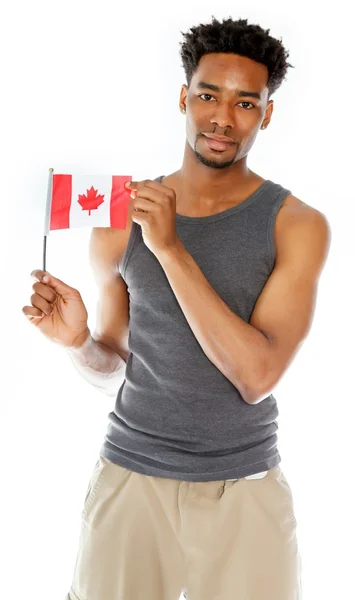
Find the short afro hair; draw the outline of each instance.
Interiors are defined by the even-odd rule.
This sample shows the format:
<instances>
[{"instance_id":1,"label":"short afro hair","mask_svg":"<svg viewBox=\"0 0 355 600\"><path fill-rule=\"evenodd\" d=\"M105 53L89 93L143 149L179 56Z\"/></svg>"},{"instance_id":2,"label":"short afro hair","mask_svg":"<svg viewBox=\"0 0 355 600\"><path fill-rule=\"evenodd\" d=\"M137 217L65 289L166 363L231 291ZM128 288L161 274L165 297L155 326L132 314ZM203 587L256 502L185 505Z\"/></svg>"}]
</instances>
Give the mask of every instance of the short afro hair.
<instances>
[{"instance_id":1,"label":"short afro hair","mask_svg":"<svg viewBox=\"0 0 355 600\"><path fill-rule=\"evenodd\" d=\"M220 22L212 16L212 23L203 24L193 27L186 33L181 32L184 37L184 42L180 42L182 62L186 77L188 87L201 59L205 54L214 53L233 53L247 57L266 66L268 70L268 99L280 86L285 78L288 67L295 68L286 60L289 55L280 41L269 35L270 29L265 30L256 24L249 24L247 19L234 20L230 18Z\"/></svg>"}]
</instances>

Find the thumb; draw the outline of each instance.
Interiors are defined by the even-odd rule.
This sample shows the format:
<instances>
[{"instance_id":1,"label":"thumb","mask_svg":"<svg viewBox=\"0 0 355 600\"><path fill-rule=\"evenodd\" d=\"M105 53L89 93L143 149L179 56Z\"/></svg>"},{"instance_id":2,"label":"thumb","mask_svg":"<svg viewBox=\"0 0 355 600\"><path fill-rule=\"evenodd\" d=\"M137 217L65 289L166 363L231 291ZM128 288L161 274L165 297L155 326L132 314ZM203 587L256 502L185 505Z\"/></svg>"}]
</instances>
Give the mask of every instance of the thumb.
<instances>
[{"instance_id":1,"label":"thumb","mask_svg":"<svg viewBox=\"0 0 355 600\"><path fill-rule=\"evenodd\" d=\"M75 289L65 283L61 280L57 278L52 275L47 271L42 271L36 270L31 273L32 277L33 277L39 281L41 281L46 284L50 287L56 292L60 295L66 294L73 291Z\"/></svg>"}]
</instances>

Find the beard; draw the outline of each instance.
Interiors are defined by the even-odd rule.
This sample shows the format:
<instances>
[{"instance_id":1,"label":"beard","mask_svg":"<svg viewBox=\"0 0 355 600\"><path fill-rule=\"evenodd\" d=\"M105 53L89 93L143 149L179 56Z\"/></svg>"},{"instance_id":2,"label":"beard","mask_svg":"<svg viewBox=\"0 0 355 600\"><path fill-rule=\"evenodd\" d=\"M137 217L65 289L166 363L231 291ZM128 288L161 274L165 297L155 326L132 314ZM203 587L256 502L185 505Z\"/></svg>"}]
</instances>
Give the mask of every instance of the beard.
<instances>
[{"instance_id":1,"label":"beard","mask_svg":"<svg viewBox=\"0 0 355 600\"><path fill-rule=\"evenodd\" d=\"M206 158L206 157L196 150L196 147L199 136L198 135L193 149L193 150L196 157L201 163L208 167L218 169L222 169L227 168L234 164L235 160L235 157L227 161L221 162Z\"/></svg>"},{"instance_id":2,"label":"beard","mask_svg":"<svg viewBox=\"0 0 355 600\"><path fill-rule=\"evenodd\" d=\"M215 161L212 159L208 159L201 154L195 149L194 151L195 155L199 161L200 162L206 166L212 168L219 169L223 169L228 167L234 164L235 160L234 158L230 160L223 162L219 162Z\"/></svg>"}]
</instances>

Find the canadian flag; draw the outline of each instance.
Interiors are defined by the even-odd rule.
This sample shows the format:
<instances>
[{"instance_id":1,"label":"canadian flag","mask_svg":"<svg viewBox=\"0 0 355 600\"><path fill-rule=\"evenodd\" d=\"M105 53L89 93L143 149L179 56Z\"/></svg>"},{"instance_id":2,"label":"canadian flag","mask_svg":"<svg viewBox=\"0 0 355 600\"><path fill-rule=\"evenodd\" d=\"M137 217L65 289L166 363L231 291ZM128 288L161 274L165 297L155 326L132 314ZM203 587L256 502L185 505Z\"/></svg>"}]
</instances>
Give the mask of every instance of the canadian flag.
<instances>
[{"instance_id":1,"label":"canadian flag","mask_svg":"<svg viewBox=\"0 0 355 600\"><path fill-rule=\"evenodd\" d=\"M53 174L50 195L49 215L47 215L48 230L54 230L78 227L109 227L121 229L126 229L128 210L131 192L124 187L125 183L132 180L132 176L116 176L68 174Z\"/></svg>"}]
</instances>

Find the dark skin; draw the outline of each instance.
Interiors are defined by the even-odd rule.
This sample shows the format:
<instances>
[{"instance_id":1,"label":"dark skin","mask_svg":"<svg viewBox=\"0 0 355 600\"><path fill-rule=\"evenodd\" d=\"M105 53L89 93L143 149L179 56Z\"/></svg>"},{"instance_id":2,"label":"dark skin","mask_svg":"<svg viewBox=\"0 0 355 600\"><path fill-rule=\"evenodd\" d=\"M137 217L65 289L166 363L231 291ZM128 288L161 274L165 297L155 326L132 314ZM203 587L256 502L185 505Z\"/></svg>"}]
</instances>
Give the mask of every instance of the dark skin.
<instances>
[{"instance_id":1,"label":"dark skin","mask_svg":"<svg viewBox=\"0 0 355 600\"><path fill-rule=\"evenodd\" d=\"M223 211L242 202L265 180L247 167L247 156L260 129L269 125L274 103L267 100L267 68L247 58L228 54L210 54L202 58L189 86L183 85L180 96L180 108L186 111L187 138L181 170L163 178L161 183L147 181L131 183L134 212L132 219L141 226L144 242L159 261L180 306L199 344L212 363L233 383L247 403L255 404L267 397L284 374L310 329L316 300L318 281L328 253L330 242L330 228L324 215L290 194L284 201L276 217L274 236L276 255L275 266L256 303L248 323L231 311L211 286L195 261L183 245L176 232L176 213L188 216L205 216ZM228 136L234 143L217 152L209 147L204 133ZM217 87L219 91L208 89L210 85ZM259 98L251 97L250 92L257 94ZM241 95L241 91L248 91L249 95Z\"/></svg>"},{"instance_id":2,"label":"dark skin","mask_svg":"<svg viewBox=\"0 0 355 600\"><path fill-rule=\"evenodd\" d=\"M183 84L180 95L180 110L186 110L186 141L183 162L180 170L165 178L162 183L175 190L177 210L179 214L197 215L208 214L222 210L239 203L259 187L263 179L247 167L247 156L262 126L267 127L271 119L273 108L273 100L267 100L268 90L267 86L268 72L265 66L248 58L232 54L209 54L202 57L189 86ZM235 142L224 151L218 152L209 148L203 135L204 132L228 136ZM240 90L256 92L260 95L260 99L249 96L238 96ZM200 81L219 87L219 92L199 86Z\"/></svg>"},{"instance_id":3,"label":"dark skin","mask_svg":"<svg viewBox=\"0 0 355 600\"><path fill-rule=\"evenodd\" d=\"M133 221L141 226L143 241L160 263L183 313L203 351L213 364L233 383L247 403L256 404L268 396L284 374L308 333L312 322L319 278L328 253L330 242L330 228L324 215L291 194L285 199L276 216L274 235L276 254L275 266L257 300L248 323L231 311L211 286L198 265L179 239L176 229L176 213L191 216L205 216L223 211L243 201L265 180L247 167L247 156L260 129L270 123L274 101L267 101L267 68L247 58L228 54L210 54L202 58L189 87L183 84L180 96L180 109L186 109L186 143L182 166L178 171L164 178L161 184L150 180L131 183L132 201L126 230L114 230L110 228L93 228L90 247L91 260L100 291L100 306L94 339L111 348L126 359L128 355L129 301L127 287L117 272L117 266L125 251ZM23 312L35 322L42 316L41 311L52 310L54 283L50 289L40 283L35 283L32 307L24 307ZM211 149L203 133L225 135L235 142L219 153ZM80 345L88 334L86 326L72 344ZM198 87L201 81L218 87L219 91ZM240 96L242 90L257 93L260 97ZM39 326L49 328L52 337L53 326L42 319ZM71 315L77 323L74 313L76 309L71 302ZM34 275L39 281L42 273L36 271ZM69 313L69 300L63 305Z\"/></svg>"}]
</instances>

